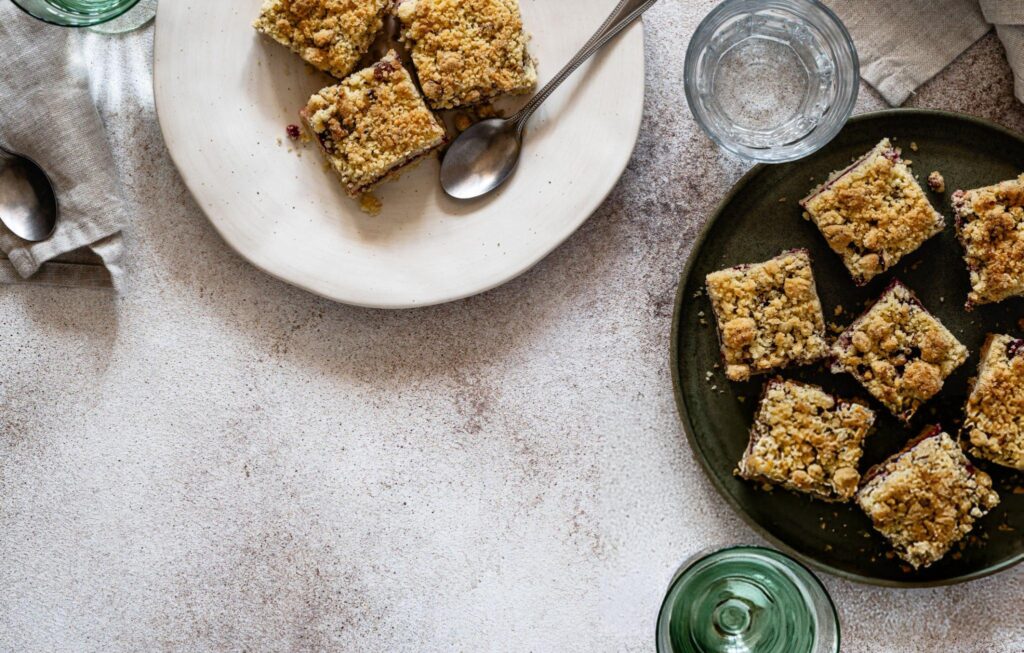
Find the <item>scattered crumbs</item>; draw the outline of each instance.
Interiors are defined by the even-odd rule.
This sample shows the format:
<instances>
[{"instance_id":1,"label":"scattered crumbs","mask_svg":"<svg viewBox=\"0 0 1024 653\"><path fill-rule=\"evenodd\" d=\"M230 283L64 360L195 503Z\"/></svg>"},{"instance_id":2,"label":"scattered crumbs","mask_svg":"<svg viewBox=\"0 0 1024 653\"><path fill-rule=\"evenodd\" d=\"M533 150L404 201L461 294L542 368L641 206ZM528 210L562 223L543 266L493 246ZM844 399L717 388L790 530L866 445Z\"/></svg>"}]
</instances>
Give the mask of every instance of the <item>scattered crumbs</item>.
<instances>
[{"instance_id":1,"label":"scattered crumbs","mask_svg":"<svg viewBox=\"0 0 1024 653\"><path fill-rule=\"evenodd\" d=\"M778 201L780 203L784 203L786 202L788 198L786 197L780 197Z\"/></svg>"},{"instance_id":2,"label":"scattered crumbs","mask_svg":"<svg viewBox=\"0 0 1024 653\"><path fill-rule=\"evenodd\" d=\"M872 555L870 558L870 562L874 564L877 560L877 556Z\"/></svg>"},{"instance_id":3,"label":"scattered crumbs","mask_svg":"<svg viewBox=\"0 0 1024 653\"><path fill-rule=\"evenodd\" d=\"M862 531L861 533L863 538L866 538L864 539L870 538L870 533L869 533L866 531Z\"/></svg>"},{"instance_id":4,"label":"scattered crumbs","mask_svg":"<svg viewBox=\"0 0 1024 653\"><path fill-rule=\"evenodd\" d=\"M830 332L837 334L841 333L845 330L843 326L833 322L830 322L828 325Z\"/></svg>"},{"instance_id":5,"label":"scattered crumbs","mask_svg":"<svg viewBox=\"0 0 1024 653\"><path fill-rule=\"evenodd\" d=\"M711 379L713 376L713 372L709 371L707 371L705 375L705 380L711 380Z\"/></svg>"},{"instance_id":6,"label":"scattered crumbs","mask_svg":"<svg viewBox=\"0 0 1024 653\"><path fill-rule=\"evenodd\" d=\"M1007 524L1003 523L999 523L1001 524L997 525L997 530L1001 532L1013 532L1014 530L1012 527Z\"/></svg>"},{"instance_id":7,"label":"scattered crumbs","mask_svg":"<svg viewBox=\"0 0 1024 653\"><path fill-rule=\"evenodd\" d=\"M767 483L763 483L761 487L762 490L766 492L772 492L773 488L772 484Z\"/></svg>"},{"instance_id":8,"label":"scattered crumbs","mask_svg":"<svg viewBox=\"0 0 1024 653\"><path fill-rule=\"evenodd\" d=\"M825 530L826 526L826 524L823 520L821 523L820 521L820 528L821 530Z\"/></svg>"},{"instance_id":9,"label":"scattered crumbs","mask_svg":"<svg viewBox=\"0 0 1024 653\"><path fill-rule=\"evenodd\" d=\"M747 398L745 395L741 395L737 397L737 398L740 403L745 403Z\"/></svg>"},{"instance_id":10,"label":"scattered crumbs","mask_svg":"<svg viewBox=\"0 0 1024 653\"><path fill-rule=\"evenodd\" d=\"M913 570L909 565L903 564L900 567L901 571L908 574L913 572Z\"/></svg>"},{"instance_id":11,"label":"scattered crumbs","mask_svg":"<svg viewBox=\"0 0 1024 653\"><path fill-rule=\"evenodd\" d=\"M930 189L934 192L940 194L945 193L946 187L943 175L938 171L933 171L928 175L927 182Z\"/></svg>"},{"instance_id":12,"label":"scattered crumbs","mask_svg":"<svg viewBox=\"0 0 1024 653\"><path fill-rule=\"evenodd\" d=\"M281 137L277 137L276 140L278 146L281 146L283 143L283 141Z\"/></svg>"},{"instance_id":13,"label":"scattered crumbs","mask_svg":"<svg viewBox=\"0 0 1024 653\"><path fill-rule=\"evenodd\" d=\"M460 112L455 115L453 122L456 130L461 133L465 131L471 127L473 123L471 118L466 112Z\"/></svg>"},{"instance_id":14,"label":"scattered crumbs","mask_svg":"<svg viewBox=\"0 0 1024 653\"><path fill-rule=\"evenodd\" d=\"M920 149L919 148L916 142L912 141L910 144L910 147L912 151L916 152Z\"/></svg>"},{"instance_id":15,"label":"scattered crumbs","mask_svg":"<svg viewBox=\"0 0 1024 653\"><path fill-rule=\"evenodd\" d=\"M289 139L293 141L298 141L301 135L301 131L298 125L293 124L289 124L286 128L286 132Z\"/></svg>"},{"instance_id":16,"label":"scattered crumbs","mask_svg":"<svg viewBox=\"0 0 1024 653\"><path fill-rule=\"evenodd\" d=\"M944 296L940 296L940 303L944 303L945 302L945 298Z\"/></svg>"},{"instance_id":17,"label":"scattered crumbs","mask_svg":"<svg viewBox=\"0 0 1024 653\"><path fill-rule=\"evenodd\" d=\"M951 554L952 559L956 560L960 560L963 557L961 552L960 551L956 551Z\"/></svg>"},{"instance_id":18,"label":"scattered crumbs","mask_svg":"<svg viewBox=\"0 0 1024 653\"><path fill-rule=\"evenodd\" d=\"M892 551L887 551L885 554L885 558L889 560L891 560L895 558L895 553Z\"/></svg>"},{"instance_id":19,"label":"scattered crumbs","mask_svg":"<svg viewBox=\"0 0 1024 653\"><path fill-rule=\"evenodd\" d=\"M827 543L824 547L824 550L827 552L831 552L833 549L832 545L828 544Z\"/></svg>"},{"instance_id":20,"label":"scattered crumbs","mask_svg":"<svg viewBox=\"0 0 1024 653\"><path fill-rule=\"evenodd\" d=\"M834 314L835 316L839 316L843 314L844 310L843 306L841 304L835 307Z\"/></svg>"},{"instance_id":21,"label":"scattered crumbs","mask_svg":"<svg viewBox=\"0 0 1024 653\"><path fill-rule=\"evenodd\" d=\"M717 384L712 384L710 388L712 391L716 391L718 388Z\"/></svg>"},{"instance_id":22,"label":"scattered crumbs","mask_svg":"<svg viewBox=\"0 0 1024 653\"><path fill-rule=\"evenodd\" d=\"M694 292L693 297L697 298L701 297L703 293L702 289L699 289Z\"/></svg>"},{"instance_id":23,"label":"scattered crumbs","mask_svg":"<svg viewBox=\"0 0 1024 653\"><path fill-rule=\"evenodd\" d=\"M720 363L716 363L713 365L713 369L717 370L721 368L721 364Z\"/></svg>"},{"instance_id":24,"label":"scattered crumbs","mask_svg":"<svg viewBox=\"0 0 1024 653\"><path fill-rule=\"evenodd\" d=\"M701 326L706 326L708 323L706 319L704 318L700 318L699 322Z\"/></svg>"},{"instance_id":25,"label":"scattered crumbs","mask_svg":"<svg viewBox=\"0 0 1024 653\"><path fill-rule=\"evenodd\" d=\"M699 317L703 317L705 316L705 312L702 310L703 311L699 311L698 314Z\"/></svg>"},{"instance_id":26,"label":"scattered crumbs","mask_svg":"<svg viewBox=\"0 0 1024 653\"><path fill-rule=\"evenodd\" d=\"M371 193L364 193L361 197L359 202L360 210L369 215L376 216L380 214L382 207L381 201Z\"/></svg>"},{"instance_id":27,"label":"scattered crumbs","mask_svg":"<svg viewBox=\"0 0 1024 653\"><path fill-rule=\"evenodd\" d=\"M1015 486L1011 492L1015 495L1020 495L1024 494L1024 486Z\"/></svg>"}]
</instances>

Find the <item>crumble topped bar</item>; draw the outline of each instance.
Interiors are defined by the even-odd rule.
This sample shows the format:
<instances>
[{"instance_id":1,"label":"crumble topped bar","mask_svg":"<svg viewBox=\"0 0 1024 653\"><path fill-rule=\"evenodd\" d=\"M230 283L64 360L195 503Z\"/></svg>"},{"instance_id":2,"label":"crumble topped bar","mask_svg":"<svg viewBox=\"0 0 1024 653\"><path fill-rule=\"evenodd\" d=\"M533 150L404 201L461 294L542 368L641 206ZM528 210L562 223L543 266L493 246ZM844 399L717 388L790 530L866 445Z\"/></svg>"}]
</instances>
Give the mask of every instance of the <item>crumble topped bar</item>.
<instances>
[{"instance_id":1,"label":"crumble topped bar","mask_svg":"<svg viewBox=\"0 0 1024 653\"><path fill-rule=\"evenodd\" d=\"M290 49L311 65L336 77L343 78L353 70L383 27L383 16L388 0L265 0L260 16L254 23L254 28Z\"/></svg>"},{"instance_id":2,"label":"crumble topped bar","mask_svg":"<svg viewBox=\"0 0 1024 653\"><path fill-rule=\"evenodd\" d=\"M904 256L918 249L924 242L941 232L945 226L945 219L932 205L911 171L908 161L901 159L901 150L893 147L888 139L883 139L873 150L847 168L834 173L800 202L805 212L804 217L814 222L832 249L841 256L856 283L864 284L892 267Z\"/></svg>"},{"instance_id":3,"label":"crumble topped bar","mask_svg":"<svg viewBox=\"0 0 1024 653\"><path fill-rule=\"evenodd\" d=\"M982 353L982 359L977 377L967 402L964 428L972 445L971 454L1004 466L1024 471L1024 341L1009 335L989 335Z\"/></svg>"},{"instance_id":4,"label":"crumble topped bar","mask_svg":"<svg viewBox=\"0 0 1024 653\"><path fill-rule=\"evenodd\" d=\"M999 497L992 488L992 480L988 475L974 468L953 439L938 426L927 429L901 451L868 471L856 501L872 521L875 529L890 541L899 557L916 569L928 566L942 558L952 546L972 530L974 522L999 504Z\"/></svg>"},{"instance_id":5,"label":"crumble topped bar","mask_svg":"<svg viewBox=\"0 0 1024 653\"><path fill-rule=\"evenodd\" d=\"M397 176L402 169L444 144L447 139L444 127L427 107L395 52L391 51L378 63L352 75L337 85L323 89L312 97L301 116L308 129L319 141L330 165L340 177L349 195L356 198L385 179Z\"/></svg>"},{"instance_id":6,"label":"crumble topped bar","mask_svg":"<svg viewBox=\"0 0 1024 653\"><path fill-rule=\"evenodd\" d=\"M399 0L395 12L401 23L403 39L411 44L411 54L424 93L433 108L448 108L479 103L503 94L522 94L531 91L538 80L533 60L527 52L527 37L524 32L518 0Z\"/></svg>"},{"instance_id":7,"label":"crumble topped bar","mask_svg":"<svg viewBox=\"0 0 1024 653\"><path fill-rule=\"evenodd\" d=\"M862 444L877 417L872 410L858 403L837 400L818 386L783 380L776 378L767 384L752 428L750 442L738 466L739 477L749 480L776 484L788 489L810 494L827 501L846 502L854 497L860 477L857 468L863 452Z\"/></svg>"},{"instance_id":8,"label":"crumble topped bar","mask_svg":"<svg viewBox=\"0 0 1024 653\"><path fill-rule=\"evenodd\" d=\"M806 364L822 358L828 352L823 312L817 292L809 252L795 249L761 264L742 265L710 274L706 277L706 285L716 318L722 353L725 360L727 377L734 381L745 381L751 376L793 364Z\"/></svg>"},{"instance_id":9,"label":"crumble topped bar","mask_svg":"<svg viewBox=\"0 0 1024 653\"><path fill-rule=\"evenodd\" d=\"M972 289L968 299L968 308L974 305L999 302L1010 297L1024 295L1024 174L1017 179L987 187L968 191L959 190L954 193L952 201L957 218L958 236L965 250L965 259L969 270Z\"/></svg>"},{"instance_id":10,"label":"crumble topped bar","mask_svg":"<svg viewBox=\"0 0 1024 653\"><path fill-rule=\"evenodd\" d=\"M912 292L899 281L894 281L878 301L839 336L832 348L833 373L847 372L856 377L867 390L901 420L908 422L922 405L939 392L948 376L968 358L968 351L941 322L927 311Z\"/></svg>"}]
</instances>

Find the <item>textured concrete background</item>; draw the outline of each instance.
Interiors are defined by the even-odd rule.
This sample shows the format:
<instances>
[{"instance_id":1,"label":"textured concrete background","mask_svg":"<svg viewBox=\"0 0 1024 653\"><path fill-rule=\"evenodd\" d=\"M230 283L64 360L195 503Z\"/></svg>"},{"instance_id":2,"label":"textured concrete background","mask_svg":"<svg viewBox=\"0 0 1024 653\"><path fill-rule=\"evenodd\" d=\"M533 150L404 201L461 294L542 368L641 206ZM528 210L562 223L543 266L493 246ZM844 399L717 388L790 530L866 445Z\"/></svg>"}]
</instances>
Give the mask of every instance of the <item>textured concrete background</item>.
<instances>
[{"instance_id":1,"label":"textured concrete background","mask_svg":"<svg viewBox=\"0 0 1024 653\"><path fill-rule=\"evenodd\" d=\"M667 351L674 286L693 237L718 199L746 167L721 153L697 130L685 106L680 83L685 43L711 1L663 0L647 20L648 94L644 128L633 161L613 196L573 238L529 274L479 298L416 312L388 313L337 306L281 284L244 263L215 234L180 181L162 144L148 80L151 32L116 38L87 35L96 94L109 127L132 213L129 289L120 298L96 292L0 286L0 651L652 651L654 619L667 580L681 559L703 547L757 539L706 482L683 437L673 405ZM841 609L847 653L947 650L962 653L1024 652L1024 567L996 577L949 589L895 592L824 578ZM990 35L920 92L910 105L961 110L1024 130L1024 111L1011 97L1011 75L998 42ZM879 97L865 89L859 110L881 108Z\"/></svg>"}]
</instances>

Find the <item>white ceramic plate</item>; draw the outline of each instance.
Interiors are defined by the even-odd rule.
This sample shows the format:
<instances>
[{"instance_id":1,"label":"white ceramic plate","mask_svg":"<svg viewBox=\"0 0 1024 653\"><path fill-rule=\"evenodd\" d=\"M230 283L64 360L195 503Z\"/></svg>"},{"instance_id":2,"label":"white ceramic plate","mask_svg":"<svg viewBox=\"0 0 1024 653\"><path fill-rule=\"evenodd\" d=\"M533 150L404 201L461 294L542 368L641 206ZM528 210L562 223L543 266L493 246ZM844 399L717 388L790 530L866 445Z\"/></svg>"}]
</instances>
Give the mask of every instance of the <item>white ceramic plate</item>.
<instances>
[{"instance_id":1,"label":"white ceramic plate","mask_svg":"<svg viewBox=\"0 0 1024 653\"><path fill-rule=\"evenodd\" d=\"M438 185L438 162L433 158L376 193L385 206L380 216L366 216L344 193L312 144L293 152L284 132L311 94L331 81L311 71L295 55L250 28L263 0L177 0L159 3L155 47L155 94L160 122L169 151L194 197L226 241L256 266L285 281L340 302L378 308L406 308L452 301L491 289L523 273L558 246L588 218L614 186L628 162L637 137L643 107L644 71L642 27L636 24L565 84L541 109L530 125L521 166L510 182L489 198L463 203L448 199ZM615 5L617 0L520 0L527 29L532 35L531 53L539 59L541 82L548 80L592 34Z\"/></svg>"}]
</instances>

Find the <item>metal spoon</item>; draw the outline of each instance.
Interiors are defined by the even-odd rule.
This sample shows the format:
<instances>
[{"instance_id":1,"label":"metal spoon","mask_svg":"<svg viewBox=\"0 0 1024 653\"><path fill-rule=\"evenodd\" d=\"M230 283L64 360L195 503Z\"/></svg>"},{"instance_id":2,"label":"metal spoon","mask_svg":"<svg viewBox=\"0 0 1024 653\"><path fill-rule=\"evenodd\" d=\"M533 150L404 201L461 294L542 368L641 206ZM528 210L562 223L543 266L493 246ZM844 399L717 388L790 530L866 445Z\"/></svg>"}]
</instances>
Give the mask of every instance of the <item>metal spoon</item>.
<instances>
[{"instance_id":1,"label":"metal spoon","mask_svg":"<svg viewBox=\"0 0 1024 653\"><path fill-rule=\"evenodd\" d=\"M56 229L57 221L57 202L52 183L40 166L27 157L10 152L0 147L0 220L12 232L21 239L32 242L36 242L48 239Z\"/></svg>"},{"instance_id":2,"label":"metal spoon","mask_svg":"<svg viewBox=\"0 0 1024 653\"><path fill-rule=\"evenodd\" d=\"M523 132L527 122L539 106L582 64L654 4L657 0L621 0L605 22L579 52L520 112L508 119L492 119L480 122L461 134L452 144L445 155L441 169L441 184L447 194L456 199L472 199L489 193L505 182L516 168L521 153Z\"/></svg>"}]
</instances>

